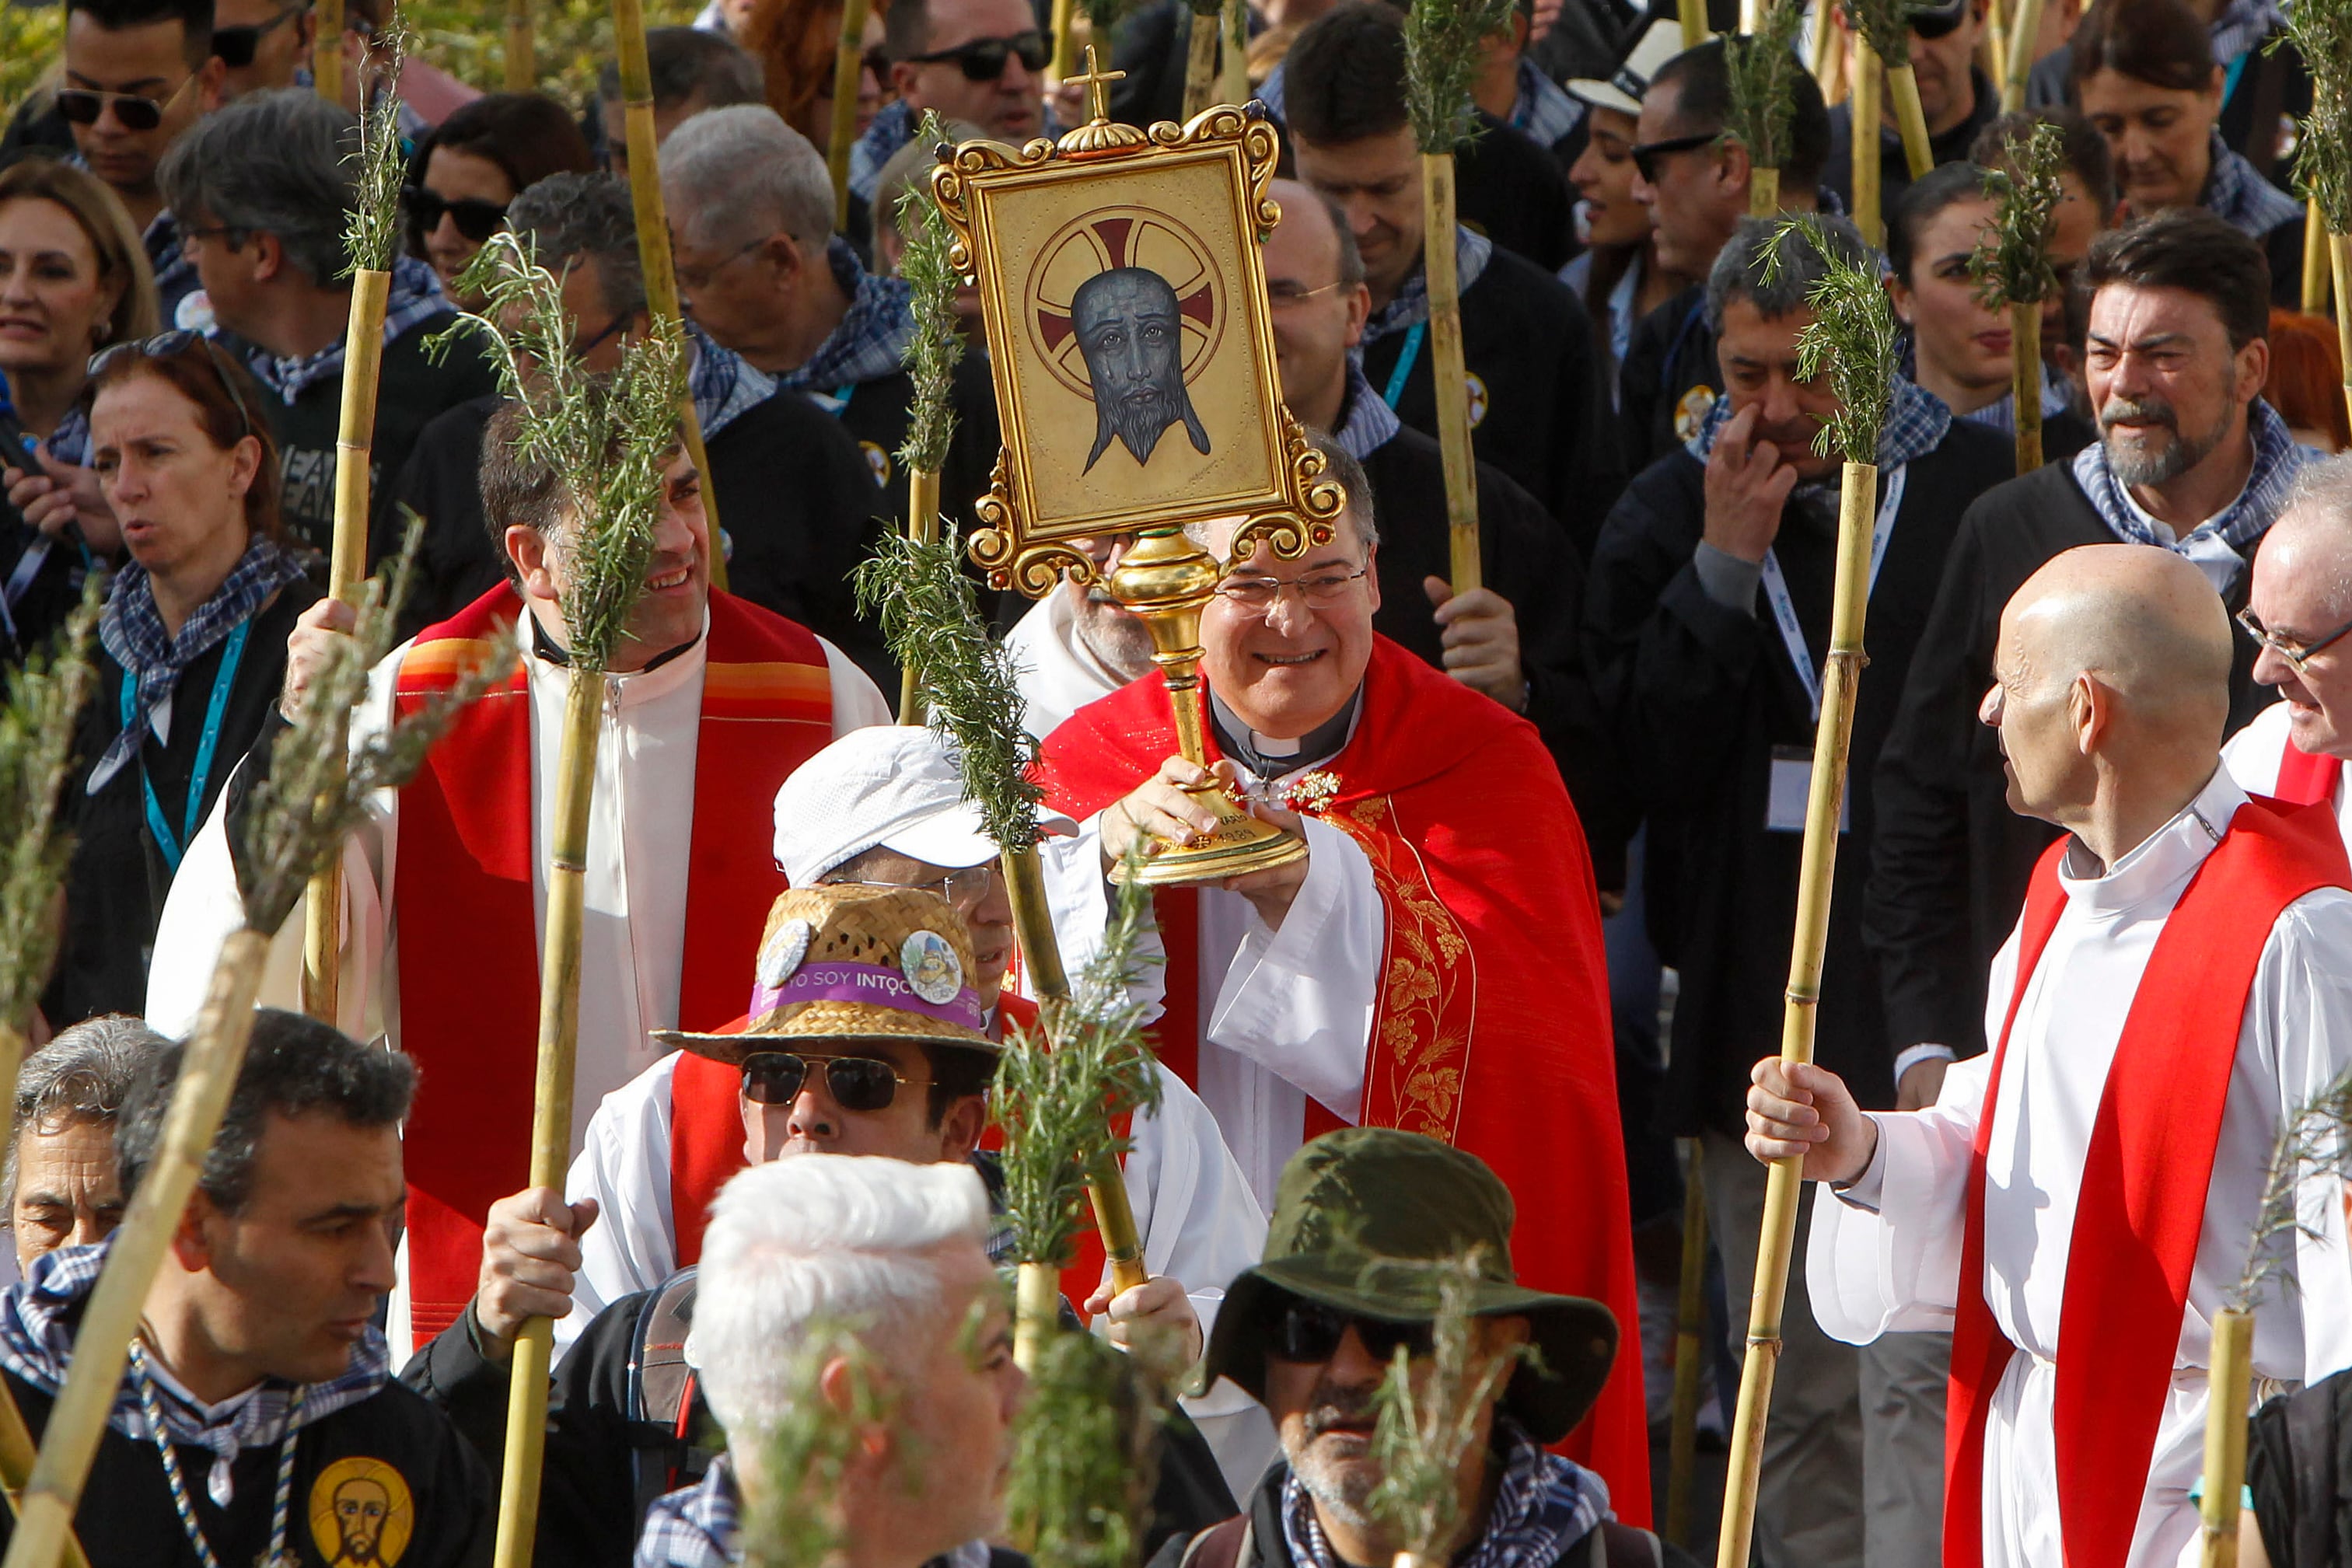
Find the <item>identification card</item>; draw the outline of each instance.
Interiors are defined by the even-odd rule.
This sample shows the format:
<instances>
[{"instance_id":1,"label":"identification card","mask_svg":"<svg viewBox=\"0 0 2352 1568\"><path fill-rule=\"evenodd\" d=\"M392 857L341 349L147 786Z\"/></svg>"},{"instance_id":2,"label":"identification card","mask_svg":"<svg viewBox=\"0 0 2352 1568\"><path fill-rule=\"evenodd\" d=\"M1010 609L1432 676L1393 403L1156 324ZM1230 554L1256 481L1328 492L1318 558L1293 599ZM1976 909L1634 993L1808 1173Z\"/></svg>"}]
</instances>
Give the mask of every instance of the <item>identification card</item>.
<instances>
[{"instance_id":1,"label":"identification card","mask_svg":"<svg viewBox=\"0 0 2352 1568\"><path fill-rule=\"evenodd\" d=\"M1813 755L1809 748L1778 745L1772 748L1768 794L1766 828L1769 831L1801 833L1804 830ZM1851 829L1851 797L1850 783L1841 798L1839 832L1843 833Z\"/></svg>"}]
</instances>

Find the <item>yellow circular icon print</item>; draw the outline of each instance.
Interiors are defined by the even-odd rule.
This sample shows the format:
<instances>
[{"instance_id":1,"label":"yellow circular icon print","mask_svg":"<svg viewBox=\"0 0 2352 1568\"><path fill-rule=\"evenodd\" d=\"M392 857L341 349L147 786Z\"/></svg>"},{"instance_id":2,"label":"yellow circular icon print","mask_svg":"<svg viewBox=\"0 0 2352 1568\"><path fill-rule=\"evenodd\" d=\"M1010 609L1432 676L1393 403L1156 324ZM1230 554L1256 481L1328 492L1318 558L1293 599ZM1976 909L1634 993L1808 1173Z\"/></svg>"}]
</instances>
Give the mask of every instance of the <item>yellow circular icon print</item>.
<instances>
[{"instance_id":1,"label":"yellow circular icon print","mask_svg":"<svg viewBox=\"0 0 2352 1568\"><path fill-rule=\"evenodd\" d=\"M318 1553L331 1568L395 1568L409 1543L415 1526L414 1500L403 1476L387 1462L356 1455L340 1459L324 1468L310 1491L309 1523Z\"/></svg>"}]
</instances>

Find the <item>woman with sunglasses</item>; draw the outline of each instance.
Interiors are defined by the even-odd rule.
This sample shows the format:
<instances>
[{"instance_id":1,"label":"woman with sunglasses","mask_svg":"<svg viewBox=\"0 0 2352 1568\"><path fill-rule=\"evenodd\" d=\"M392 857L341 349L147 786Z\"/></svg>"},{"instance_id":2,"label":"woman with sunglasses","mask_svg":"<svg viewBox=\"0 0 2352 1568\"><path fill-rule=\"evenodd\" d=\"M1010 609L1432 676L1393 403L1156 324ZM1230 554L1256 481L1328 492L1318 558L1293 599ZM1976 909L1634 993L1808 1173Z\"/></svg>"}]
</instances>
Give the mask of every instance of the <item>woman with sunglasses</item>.
<instances>
[{"instance_id":1,"label":"woman with sunglasses","mask_svg":"<svg viewBox=\"0 0 2352 1568\"><path fill-rule=\"evenodd\" d=\"M587 173L595 168L590 147L569 112L552 99L538 93L498 93L478 98L457 109L420 143L411 163L412 180L404 193L411 254L428 262L454 297L454 279L494 233L504 225L507 207L518 193L541 179L558 172Z\"/></svg>"},{"instance_id":2,"label":"woman with sunglasses","mask_svg":"<svg viewBox=\"0 0 2352 1568\"><path fill-rule=\"evenodd\" d=\"M188 844L239 760L266 729L285 676L287 637L318 595L280 545L277 454L247 374L201 336L176 332L107 350L94 361L87 390L94 465L131 558L115 578L100 625L99 687L82 716L75 749L87 770L66 792L77 843L68 880L65 944L43 1010L59 1027L99 1014L143 1010L148 955L163 900Z\"/></svg>"},{"instance_id":3,"label":"woman with sunglasses","mask_svg":"<svg viewBox=\"0 0 2352 1568\"><path fill-rule=\"evenodd\" d=\"M83 576L118 555L121 544L87 462L89 426L79 402L91 354L121 340L146 337L155 330L157 308L152 273L137 232L118 199L94 176L61 162L30 159L0 172L0 407L13 405L13 425L0 440L0 480L8 499L0 508L0 666L12 664L47 639L78 601Z\"/></svg>"}]
</instances>

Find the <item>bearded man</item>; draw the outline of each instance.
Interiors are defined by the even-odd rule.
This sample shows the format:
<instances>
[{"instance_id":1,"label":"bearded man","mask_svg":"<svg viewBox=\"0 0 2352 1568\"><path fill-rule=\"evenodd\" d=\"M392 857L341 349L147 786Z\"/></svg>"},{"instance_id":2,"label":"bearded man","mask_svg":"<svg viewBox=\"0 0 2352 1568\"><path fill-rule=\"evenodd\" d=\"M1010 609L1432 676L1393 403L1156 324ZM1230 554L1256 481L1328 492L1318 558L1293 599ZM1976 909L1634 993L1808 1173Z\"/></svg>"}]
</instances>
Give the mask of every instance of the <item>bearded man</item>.
<instances>
[{"instance_id":1,"label":"bearded man","mask_svg":"<svg viewBox=\"0 0 2352 1568\"><path fill-rule=\"evenodd\" d=\"M1139 465L1148 464L1160 436L1171 424L1181 421L1195 450L1204 455L1210 451L1209 437L1191 402L1181 372L1181 310L1172 287L1160 275L1141 267L1106 269L1079 287L1073 298L1072 318L1097 413L1097 433L1085 468L1089 472L1116 435Z\"/></svg>"}]
</instances>

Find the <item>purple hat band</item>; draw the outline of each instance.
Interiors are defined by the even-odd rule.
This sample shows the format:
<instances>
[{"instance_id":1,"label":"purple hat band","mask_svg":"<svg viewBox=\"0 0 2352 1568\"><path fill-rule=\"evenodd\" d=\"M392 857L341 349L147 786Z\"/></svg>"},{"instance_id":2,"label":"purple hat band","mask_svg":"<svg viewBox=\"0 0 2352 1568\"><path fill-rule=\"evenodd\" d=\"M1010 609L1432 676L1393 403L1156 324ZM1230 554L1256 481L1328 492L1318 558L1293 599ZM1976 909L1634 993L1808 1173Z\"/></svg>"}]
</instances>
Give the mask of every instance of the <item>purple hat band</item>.
<instances>
[{"instance_id":1,"label":"purple hat band","mask_svg":"<svg viewBox=\"0 0 2352 1568\"><path fill-rule=\"evenodd\" d=\"M965 987L946 1003L933 1003L921 997L901 971L878 966L819 960L802 966L779 987L756 986L749 1011L753 1019L779 1007L830 1000L881 1007L915 1013L982 1034L987 1016L976 992Z\"/></svg>"}]
</instances>

